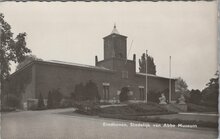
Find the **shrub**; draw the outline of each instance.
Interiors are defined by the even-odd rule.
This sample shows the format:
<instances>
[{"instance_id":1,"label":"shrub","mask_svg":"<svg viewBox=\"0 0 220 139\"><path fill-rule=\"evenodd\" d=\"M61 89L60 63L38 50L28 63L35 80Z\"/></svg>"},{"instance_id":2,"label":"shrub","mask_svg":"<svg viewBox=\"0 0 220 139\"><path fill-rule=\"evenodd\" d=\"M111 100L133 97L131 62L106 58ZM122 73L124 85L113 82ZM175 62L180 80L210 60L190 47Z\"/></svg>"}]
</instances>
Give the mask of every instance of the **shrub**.
<instances>
[{"instance_id":1,"label":"shrub","mask_svg":"<svg viewBox=\"0 0 220 139\"><path fill-rule=\"evenodd\" d=\"M32 105L28 108L31 110L38 110L38 106L33 104L34 105Z\"/></svg>"},{"instance_id":2,"label":"shrub","mask_svg":"<svg viewBox=\"0 0 220 139\"><path fill-rule=\"evenodd\" d=\"M73 104L73 108L74 107L78 109L76 111L83 114L91 115L95 115L100 111L100 107L99 107L98 103L97 103L93 101L83 101L79 102L75 101Z\"/></svg>"},{"instance_id":3,"label":"shrub","mask_svg":"<svg viewBox=\"0 0 220 139\"><path fill-rule=\"evenodd\" d=\"M153 91L149 91L148 96L148 100L153 101L151 102L159 103L159 97L162 95L158 92Z\"/></svg>"},{"instance_id":4,"label":"shrub","mask_svg":"<svg viewBox=\"0 0 220 139\"><path fill-rule=\"evenodd\" d=\"M123 115L134 114L137 112L135 110L127 106L109 106L111 107L106 107L101 109L100 112L100 113L109 114L122 114Z\"/></svg>"},{"instance_id":5,"label":"shrub","mask_svg":"<svg viewBox=\"0 0 220 139\"><path fill-rule=\"evenodd\" d=\"M138 112L146 112L144 113L149 112L167 112L167 108L166 110L165 108L160 106L159 104L152 102L148 102L147 104L145 103L129 104L130 107L134 109Z\"/></svg>"},{"instance_id":6,"label":"shrub","mask_svg":"<svg viewBox=\"0 0 220 139\"><path fill-rule=\"evenodd\" d=\"M169 114L173 114L177 112L171 112L160 106L158 105L160 104L152 103L152 102L148 104L143 103L131 104L130 104L126 106L113 106L107 107L100 109L100 114L112 114L128 116L134 115L138 116L143 115L141 116L152 115L156 115Z\"/></svg>"},{"instance_id":7,"label":"shrub","mask_svg":"<svg viewBox=\"0 0 220 139\"><path fill-rule=\"evenodd\" d=\"M71 93L71 98L76 101L84 101L88 100L92 101L96 101L100 100L100 97L98 92L98 88L96 84L97 83L95 83L91 80L89 80L84 87L83 83L77 84L75 86L74 92Z\"/></svg>"},{"instance_id":8,"label":"shrub","mask_svg":"<svg viewBox=\"0 0 220 139\"><path fill-rule=\"evenodd\" d=\"M99 102L99 105L111 105L113 103L107 102Z\"/></svg>"},{"instance_id":9,"label":"shrub","mask_svg":"<svg viewBox=\"0 0 220 139\"><path fill-rule=\"evenodd\" d=\"M62 99L60 103L60 107L63 108L72 107L72 100L70 99Z\"/></svg>"},{"instance_id":10,"label":"shrub","mask_svg":"<svg viewBox=\"0 0 220 139\"><path fill-rule=\"evenodd\" d=\"M8 107L15 108L19 108L21 105L21 98L13 94L8 94L4 96L3 103L4 103L3 106L5 105L5 108L10 108Z\"/></svg>"},{"instance_id":11,"label":"shrub","mask_svg":"<svg viewBox=\"0 0 220 139\"><path fill-rule=\"evenodd\" d=\"M85 96L84 98L85 92L85 88L83 84L81 82L80 84L76 84L75 87L74 92L71 93L71 96L73 100L77 101L81 101L85 100Z\"/></svg>"},{"instance_id":12,"label":"shrub","mask_svg":"<svg viewBox=\"0 0 220 139\"><path fill-rule=\"evenodd\" d=\"M200 90L196 89L198 90L193 90L193 88L190 92L190 97L189 102L192 103L196 104L200 104L202 98L202 94Z\"/></svg>"},{"instance_id":13,"label":"shrub","mask_svg":"<svg viewBox=\"0 0 220 139\"><path fill-rule=\"evenodd\" d=\"M2 106L1 111L2 112L11 112L16 110L16 109L12 107Z\"/></svg>"},{"instance_id":14,"label":"shrub","mask_svg":"<svg viewBox=\"0 0 220 139\"><path fill-rule=\"evenodd\" d=\"M98 88L96 84L90 80L88 80L90 81L86 83L85 88L85 99L88 100L96 101L100 100L100 97L98 92Z\"/></svg>"},{"instance_id":15,"label":"shrub","mask_svg":"<svg viewBox=\"0 0 220 139\"><path fill-rule=\"evenodd\" d=\"M59 108L60 107L60 103L63 97L59 90L60 89L55 89L53 90L48 93L47 108L50 108L48 109L53 108Z\"/></svg>"},{"instance_id":16,"label":"shrub","mask_svg":"<svg viewBox=\"0 0 220 139\"><path fill-rule=\"evenodd\" d=\"M51 91L49 91L47 99L47 108L49 108L49 109L53 107L53 103Z\"/></svg>"},{"instance_id":17,"label":"shrub","mask_svg":"<svg viewBox=\"0 0 220 139\"><path fill-rule=\"evenodd\" d=\"M45 106L42 94L40 92L38 99L38 105L37 109L42 110L40 109L45 109Z\"/></svg>"},{"instance_id":18,"label":"shrub","mask_svg":"<svg viewBox=\"0 0 220 139\"><path fill-rule=\"evenodd\" d=\"M219 86L219 72L218 70L215 74L215 77L211 78L207 84L206 83L206 87L202 90L202 96L201 101L203 106L204 105L214 107L218 108L216 107L218 107Z\"/></svg>"},{"instance_id":19,"label":"shrub","mask_svg":"<svg viewBox=\"0 0 220 139\"><path fill-rule=\"evenodd\" d=\"M201 100L200 105L210 107L216 108L217 110L218 106L218 100L217 102L215 101L209 101L211 100L207 101ZM216 99L218 99L218 96L216 96Z\"/></svg>"}]
</instances>

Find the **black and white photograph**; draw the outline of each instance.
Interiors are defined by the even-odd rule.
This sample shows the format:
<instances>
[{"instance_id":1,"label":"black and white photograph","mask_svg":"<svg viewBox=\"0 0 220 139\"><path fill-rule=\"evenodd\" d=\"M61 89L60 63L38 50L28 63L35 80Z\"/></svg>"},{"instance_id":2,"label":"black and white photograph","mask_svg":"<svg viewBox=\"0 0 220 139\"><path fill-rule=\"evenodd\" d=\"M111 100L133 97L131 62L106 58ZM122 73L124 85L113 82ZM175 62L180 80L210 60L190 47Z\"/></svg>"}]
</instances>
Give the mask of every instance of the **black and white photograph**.
<instances>
[{"instance_id":1,"label":"black and white photograph","mask_svg":"<svg viewBox=\"0 0 220 139\"><path fill-rule=\"evenodd\" d=\"M8 1L0 2L0 66L1 108L0 135L1 139L218 139L218 118L219 77L218 18L218 4L217 0L211 1L159 1L103 2L87 1L67 2L56 1L46 2L30 1L24 2Z\"/></svg>"}]
</instances>

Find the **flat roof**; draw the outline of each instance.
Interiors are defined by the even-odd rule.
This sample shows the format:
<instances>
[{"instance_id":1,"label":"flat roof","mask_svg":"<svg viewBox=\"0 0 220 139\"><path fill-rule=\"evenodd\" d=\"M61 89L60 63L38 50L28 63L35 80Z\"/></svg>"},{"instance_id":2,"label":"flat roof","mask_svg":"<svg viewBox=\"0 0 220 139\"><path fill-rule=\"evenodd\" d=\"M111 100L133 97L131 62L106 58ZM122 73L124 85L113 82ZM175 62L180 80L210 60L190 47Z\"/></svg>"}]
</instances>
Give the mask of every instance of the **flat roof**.
<instances>
[{"instance_id":1,"label":"flat roof","mask_svg":"<svg viewBox=\"0 0 220 139\"><path fill-rule=\"evenodd\" d=\"M104 67L101 67L89 65L76 63L68 62L61 61L55 60L44 61L40 60L35 60L31 62L26 65L22 68L16 71L9 76L12 76L21 71L24 70L35 63L53 64L62 65L70 66L74 66L84 68L99 70L101 71L114 72L113 70L108 69ZM159 76L151 74L147 74L147 77L148 76L151 77L159 78L170 79L170 78L166 77ZM136 75L142 76L146 76L146 73L142 73L136 72ZM173 81L174 79L175 81L175 78L171 78Z\"/></svg>"},{"instance_id":2,"label":"flat roof","mask_svg":"<svg viewBox=\"0 0 220 139\"><path fill-rule=\"evenodd\" d=\"M69 65L74 66L87 68L96 69L104 70L109 71L113 71L104 67L101 67L89 65L76 63L68 62L61 61L55 60L50 60L48 61L44 61L42 62L47 62L57 64Z\"/></svg>"},{"instance_id":3,"label":"flat roof","mask_svg":"<svg viewBox=\"0 0 220 139\"><path fill-rule=\"evenodd\" d=\"M159 76L151 74L147 74L147 76L151 77L160 78L170 79L175 80L175 78L171 78L167 77ZM142 73L138 72L135 74L142 76L146 76L146 73Z\"/></svg>"},{"instance_id":4,"label":"flat roof","mask_svg":"<svg viewBox=\"0 0 220 139\"><path fill-rule=\"evenodd\" d=\"M93 66L91 65L81 64L69 62L60 61L56 60L42 61L44 60L35 60L33 61L32 61L20 69L14 72L9 76L12 76L16 74L16 73L20 73L19 72L24 70L29 67L35 63L51 64L64 65L69 66L73 66L77 67L86 68L98 70L102 71L115 72L112 70L108 69L104 67Z\"/></svg>"}]
</instances>

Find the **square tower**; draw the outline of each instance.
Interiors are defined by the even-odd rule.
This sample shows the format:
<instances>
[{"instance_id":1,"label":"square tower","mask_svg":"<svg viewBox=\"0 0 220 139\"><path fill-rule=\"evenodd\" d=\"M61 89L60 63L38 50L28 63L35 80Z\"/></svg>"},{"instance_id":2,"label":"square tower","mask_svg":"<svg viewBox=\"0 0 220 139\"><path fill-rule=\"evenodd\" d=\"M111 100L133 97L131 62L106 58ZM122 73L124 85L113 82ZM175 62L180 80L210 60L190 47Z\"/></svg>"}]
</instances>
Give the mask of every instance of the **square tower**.
<instances>
[{"instance_id":1,"label":"square tower","mask_svg":"<svg viewBox=\"0 0 220 139\"><path fill-rule=\"evenodd\" d=\"M111 58L116 58L127 59L127 37L119 34L119 32L117 30L115 24L113 30L111 34L103 38L104 40L104 60Z\"/></svg>"},{"instance_id":2,"label":"square tower","mask_svg":"<svg viewBox=\"0 0 220 139\"><path fill-rule=\"evenodd\" d=\"M136 61L134 57L133 60L128 60L127 57L127 37L119 34L119 33L117 30L115 24L114 27L110 35L107 36L103 38L104 40L104 60L100 61L99 62L97 57L96 55L95 61L95 65L99 67L103 67L108 69L116 71L121 72L123 71L128 73L129 75L129 77L134 76L136 69L135 71L135 67Z\"/></svg>"}]
</instances>

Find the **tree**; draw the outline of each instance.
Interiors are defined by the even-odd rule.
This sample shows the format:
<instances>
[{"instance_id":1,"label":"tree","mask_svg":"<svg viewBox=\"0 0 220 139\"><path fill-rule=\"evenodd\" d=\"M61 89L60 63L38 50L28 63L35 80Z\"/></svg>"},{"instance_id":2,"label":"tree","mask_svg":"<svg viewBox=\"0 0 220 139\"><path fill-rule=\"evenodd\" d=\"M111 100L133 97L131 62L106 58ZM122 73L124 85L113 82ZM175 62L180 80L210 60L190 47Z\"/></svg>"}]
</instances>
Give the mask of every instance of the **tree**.
<instances>
[{"instance_id":1,"label":"tree","mask_svg":"<svg viewBox=\"0 0 220 139\"><path fill-rule=\"evenodd\" d=\"M98 92L98 88L96 84L90 80L88 80L90 81L86 83L85 88L85 94L86 92L85 96L86 100L91 100L96 101L100 99L99 93Z\"/></svg>"},{"instance_id":2,"label":"tree","mask_svg":"<svg viewBox=\"0 0 220 139\"><path fill-rule=\"evenodd\" d=\"M208 86L202 90L202 102L204 105L217 107L218 106L218 102L219 88L219 75L218 70L215 75L215 77L211 78L209 82L205 85Z\"/></svg>"},{"instance_id":3,"label":"tree","mask_svg":"<svg viewBox=\"0 0 220 139\"><path fill-rule=\"evenodd\" d=\"M83 101L87 100L96 101L100 99L99 93L98 92L98 88L96 84L97 83L95 83L90 80L85 84L87 85L83 85L83 83L77 84L75 85L75 89L73 93L71 95L72 99L78 101Z\"/></svg>"},{"instance_id":4,"label":"tree","mask_svg":"<svg viewBox=\"0 0 220 139\"><path fill-rule=\"evenodd\" d=\"M183 93L188 91L188 86L186 82L180 77L179 76L176 80L175 85L175 91L179 93Z\"/></svg>"},{"instance_id":5,"label":"tree","mask_svg":"<svg viewBox=\"0 0 220 139\"><path fill-rule=\"evenodd\" d=\"M31 52L31 50L26 47L26 43L25 38L27 34L25 33L19 33L14 39L13 34L11 31L11 26L5 21L4 20L4 16L1 12L0 14L0 70L1 68L0 80L2 85L4 79L6 79L9 75L11 70L10 66L11 62L15 62L15 63L19 62L19 63L24 60L26 54ZM2 87L1 89L4 87L2 86L0 87Z\"/></svg>"},{"instance_id":6,"label":"tree","mask_svg":"<svg viewBox=\"0 0 220 139\"><path fill-rule=\"evenodd\" d=\"M29 55L24 56L24 60L22 62L18 63L17 68L16 66L16 70L18 70L22 68L26 65L35 60L39 60L42 61L42 59L38 58L34 55L31 54Z\"/></svg>"},{"instance_id":7,"label":"tree","mask_svg":"<svg viewBox=\"0 0 220 139\"><path fill-rule=\"evenodd\" d=\"M59 89L54 89L51 91L49 91L47 99L47 108L50 108L48 109L52 108L56 108L60 107L60 103L63 97L64 96L60 93Z\"/></svg>"},{"instance_id":8,"label":"tree","mask_svg":"<svg viewBox=\"0 0 220 139\"><path fill-rule=\"evenodd\" d=\"M182 93L185 97L187 101L188 100L190 96L189 92L190 92L188 88L188 86L186 82L180 77L178 77L175 82L175 92L180 96Z\"/></svg>"},{"instance_id":9,"label":"tree","mask_svg":"<svg viewBox=\"0 0 220 139\"><path fill-rule=\"evenodd\" d=\"M51 95L52 99L52 107L55 108L59 107L60 105L61 99L62 101L63 96L60 91L59 88L57 89L52 90L51 94L52 96Z\"/></svg>"},{"instance_id":10,"label":"tree","mask_svg":"<svg viewBox=\"0 0 220 139\"><path fill-rule=\"evenodd\" d=\"M156 65L155 65L153 57L152 57L148 55L147 56L147 70L148 74L151 74L156 75ZM146 73L146 57L144 52L141 57L141 59L139 59L139 72L142 73Z\"/></svg>"},{"instance_id":11,"label":"tree","mask_svg":"<svg viewBox=\"0 0 220 139\"><path fill-rule=\"evenodd\" d=\"M75 87L74 91L71 95L74 100L79 101L85 100L84 96L85 92L85 88L83 84L81 82L80 84L76 84Z\"/></svg>"},{"instance_id":12,"label":"tree","mask_svg":"<svg viewBox=\"0 0 220 139\"><path fill-rule=\"evenodd\" d=\"M190 92L190 97L189 102L192 103L196 104L200 104L202 96L202 95L201 91L197 89L197 90L192 89Z\"/></svg>"}]
</instances>

